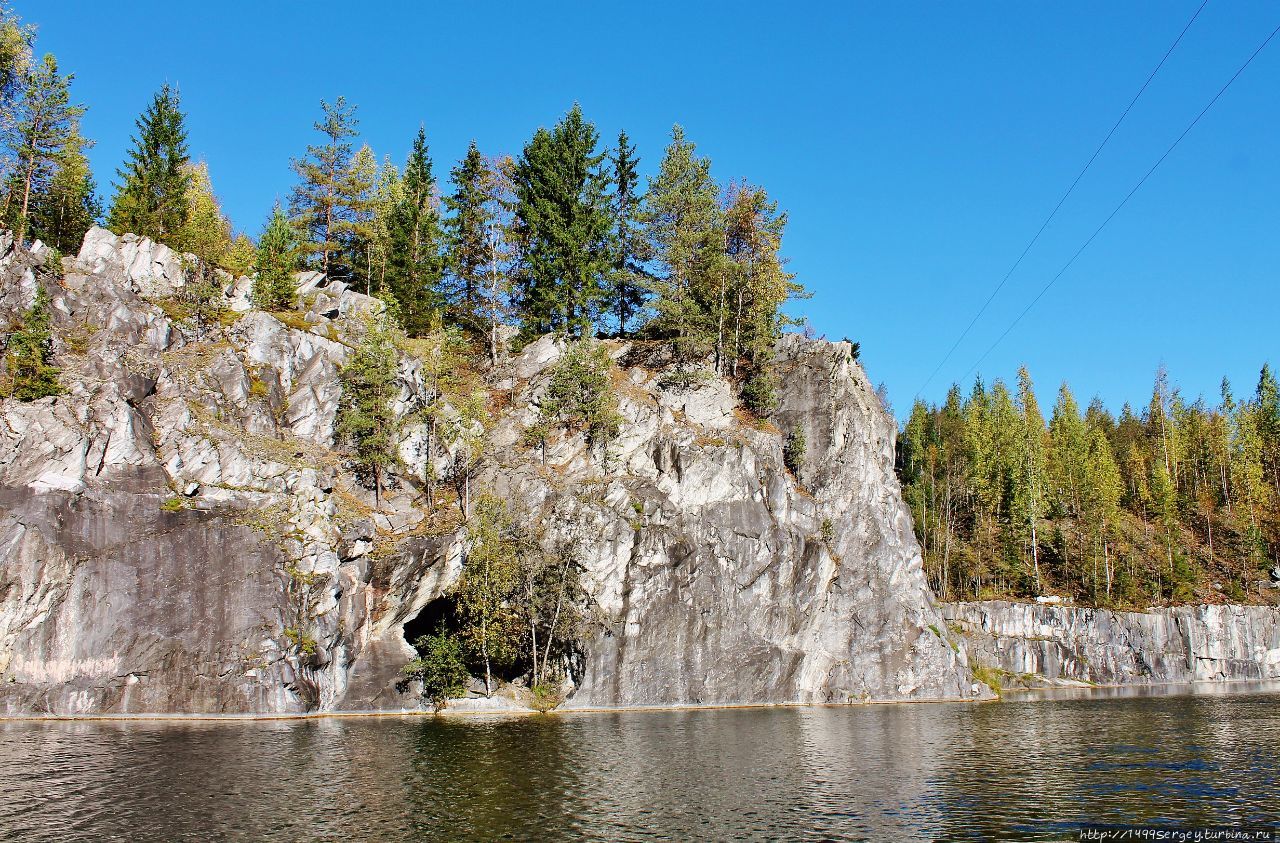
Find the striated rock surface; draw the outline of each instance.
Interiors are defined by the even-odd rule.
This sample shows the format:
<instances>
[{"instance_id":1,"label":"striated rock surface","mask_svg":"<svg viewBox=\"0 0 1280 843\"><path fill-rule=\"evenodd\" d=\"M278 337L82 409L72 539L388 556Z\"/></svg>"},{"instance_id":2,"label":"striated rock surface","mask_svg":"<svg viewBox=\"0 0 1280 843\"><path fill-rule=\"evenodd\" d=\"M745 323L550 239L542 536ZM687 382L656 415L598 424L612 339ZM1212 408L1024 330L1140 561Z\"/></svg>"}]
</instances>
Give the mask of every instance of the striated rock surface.
<instances>
[{"instance_id":1,"label":"striated rock surface","mask_svg":"<svg viewBox=\"0 0 1280 843\"><path fill-rule=\"evenodd\" d=\"M953 632L961 635L973 662L1000 672L1017 685L1088 683L1105 685L1179 683L1196 681L1280 679L1280 609L1262 606L1210 605L1151 609L1145 612L1122 612L1099 609L994 601L943 604L942 610Z\"/></svg>"},{"instance_id":2,"label":"striated rock surface","mask_svg":"<svg viewBox=\"0 0 1280 843\"><path fill-rule=\"evenodd\" d=\"M300 275L297 307L291 314L265 314L248 306L251 279L225 279L228 318L198 331L172 304L188 278L183 257L148 240L94 229L64 272L0 241L0 307L11 320L30 304L37 282L49 289L64 394L25 404L6 399L0 407L0 713L225 713L414 708L419 702L395 687L400 669L413 655L403 629L455 584L468 547L455 500L426 486L484 438L473 487L497 493L547 544L574 543L592 605L567 706L820 702L985 697L928 590L892 465L895 430L846 345L786 336L774 352L782 403L771 424L759 424L737 408L731 385L714 378L692 389L671 390L627 343L608 343L624 424L608 450L589 447L580 433L556 431L542 454L523 443L564 342L544 336L488 377L488 429L470 430L439 389L430 360L411 348L400 359L401 458L379 505L333 441L342 366L381 304L314 273ZM802 431L809 446L796 475L782 465L783 434Z\"/></svg>"}]
</instances>

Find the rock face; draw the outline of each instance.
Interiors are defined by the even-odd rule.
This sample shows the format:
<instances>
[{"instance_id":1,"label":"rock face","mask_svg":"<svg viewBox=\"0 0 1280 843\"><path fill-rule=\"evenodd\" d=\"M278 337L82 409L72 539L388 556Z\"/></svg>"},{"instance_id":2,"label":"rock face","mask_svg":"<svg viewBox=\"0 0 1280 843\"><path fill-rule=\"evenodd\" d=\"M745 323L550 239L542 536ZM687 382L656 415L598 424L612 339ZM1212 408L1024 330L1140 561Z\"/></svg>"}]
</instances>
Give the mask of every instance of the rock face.
<instances>
[{"instance_id":1,"label":"rock face","mask_svg":"<svg viewBox=\"0 0 1280 843\"><path fill-rule=\"evenodd\" d=\"M998 670L1020 684L1094 683L1106 685L1176 683L1209 680L1280 679L1280 609L1260 606L1194 606L1152 609L1142 613L994 601L945 604L942 610L953 630L965 640L972 662Z\"/></svg>"},{"instance_id":2,"label":"rock face","mask_svg":"<svg viewBox=\"0 0 1280 843\"><path fill-rule=\"evenodd\" d=\"M691 388L672 389L626 343L608 343L624 423L610 447L589 447L580 432L556 431L542 453L523 444L564 343L546 336L488 377L488 429L472 430L438 390L430 353L401 355L396 410L406 419L397 467L379 503L334 443L341 368L381 304L313 273L301 275L296 311L274 316L248 306L251 279L225 279L227 319L199 330L173 305L189 273L182 256L148 240L95 229L62 271L0 241L0 310L17 318L42 282L50 293L64 394L25 404L7 398L0 407L0 713L226 713L415 708L419 701L396 688L399 670L412 656L403 628L454 586L466 555L467 535L454 503L427 495L427 486L482 437L485 445L472 485L501 495L547 544L574 542L592 605L567 706L765 703L985 697L929 592L892 466L895 430L846 345L788 336L777 345L773 364L783 386L772 424L759 424L737 408L731 385L714 378ZM784 434L803 433L808 448L794 475L782 462ZM421 419L427 405L448 436Z\"/></svg>"}]
</instances>

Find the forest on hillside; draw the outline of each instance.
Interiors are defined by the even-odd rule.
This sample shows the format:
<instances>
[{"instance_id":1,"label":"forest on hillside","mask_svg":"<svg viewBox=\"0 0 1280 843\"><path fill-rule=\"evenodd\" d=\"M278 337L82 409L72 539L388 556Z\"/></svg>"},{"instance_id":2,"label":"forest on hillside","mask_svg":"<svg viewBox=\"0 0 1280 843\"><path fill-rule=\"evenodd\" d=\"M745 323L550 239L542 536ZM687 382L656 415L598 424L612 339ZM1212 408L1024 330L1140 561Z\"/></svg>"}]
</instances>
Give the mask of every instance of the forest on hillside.
<instances>
[{"instance_id":1,"label":"forest on hillside","mask_svg":"<svg viewBox=\"0 0 1280 843\"><path fill-rule=\"evenodd\" d=\"M266 215L259 238L236 232L219 207L208 164L191 160L179 91L166 83L138 117L132 147L116 174L111 202L102 203L84 151L92 144L79 130L86 108L73 100L71 75L61 73L55 56L33 54L35 31L6 9L0 15L0 94L4 148L0 222L22 242L41 241L61 253L74 253L91 225L147 237L194 256L193 274L209 282L191 286L197 313L218 304L213 274L255 275L254 302L265 311L287 311L294 307L293 272L314 269L384 301L393 327L412 338L449 328L463 332L478 354L496 361L504 326L514 326L524 338L555 331L578 339L603 335L644 337L669 343L678 368L709 369L739 381L749 402L766 412L774 389L762 363L787 319L781 306L804 292L786 269L780 246L787 218L763 188L740 181L722 185L677 124L655 176L642 186L636 149L624 132L607 148L576 104L550 128L538 128L518 155L484 155L474 141L443 181L437 177L424 127L412 135L411 151L401 167L359 141L358 108L341 97L320 104L313 138L289 164L297 180L289 198Z\"/></svg>"},{"instance_id":2,"label":"forest on hillside","mask_svg":"<svg viewBox=\"0 0 1280 843\"><path fill-rule=\"evenodd\" d=\"M1096 399L1082 412L1068 385L1061 384L1047 424L1028 372L1020 369L1014 391L1000 379L987 386L979 379L967 395L954 385L941 407L917 401L902 432L897 455L899 472L922 546L928 579L943 600L1059 594L1097 605L1142 606L1169 603L1259 600L1276 595L1271 568L1280 565L1280 386L1270 367L1264 365L1251 395L1238 396L1225 378L1217 405L1184 397L1159 370L1149 401L1137 411L1127 403L1116 417Z\"/></svg>"},{"instance_id":3,"label":"forest on hillside","mask_svg":"<svg viewBox=\"0 0 1280 843\"><path fill-rule=\"evenodd\" d=\"M783 304L804 294L781 254L787 216L763 188L741 181L721 185L678 125L654 177L642 185L637 151L624 131L608 146L576 104L550 128L537 128L518 155L484 154L474 142L443 179L437 176L425 128L407 134L412 150L400 165L360 143L358 110L341 96L320 105L312 136L290 163L296 182L288 200L265 214L257 238L236 230L220 209L208 163L191 159L180 93L164 84L138 117L132 146L115 175L111 200L103 203L85 153L92 143L79 129L85 112L53 55L35 55L35 29L0 5L0 223L23 242L41 241L61 253L74 253L91 225L149 237L195 257L178 310L202 324L218 321L224 276L254 276L254 303L286 320L296 306L294 272L318 270L386 302L387 331L404 340L429 339L466 364L496 365L511 333L517 341L553 331L581 340L603 335L651 340L669 349L677 381L718 373L735 381L745 407L763 419L774 409L776 381L767 364L772 343L790 322ZM1025 370L1013 391L1001 381L951 391L940 407L917 402L902 432L896 460L932 586L945 599L1060 593L1092 603L1118 605L1261 598L1272 567L1280 564L1280 398L1273 373L1265 366L1249 396L1237 397L1225 381L1217 405L1188 400L1160 374L1149 402L1114 415L1096 401L1083 412L1064 384L1047 423ZM25 400L58 393L57 372L50 361L49 318L41 299L6 338L4 393ZM375 335L347 378L380 395L394 341ZM375 469L392 458L390 440L361 441L355 424L349 445ZM360 425L387 414L372 398L357 414Z\"/></svg>"}]
</instances>

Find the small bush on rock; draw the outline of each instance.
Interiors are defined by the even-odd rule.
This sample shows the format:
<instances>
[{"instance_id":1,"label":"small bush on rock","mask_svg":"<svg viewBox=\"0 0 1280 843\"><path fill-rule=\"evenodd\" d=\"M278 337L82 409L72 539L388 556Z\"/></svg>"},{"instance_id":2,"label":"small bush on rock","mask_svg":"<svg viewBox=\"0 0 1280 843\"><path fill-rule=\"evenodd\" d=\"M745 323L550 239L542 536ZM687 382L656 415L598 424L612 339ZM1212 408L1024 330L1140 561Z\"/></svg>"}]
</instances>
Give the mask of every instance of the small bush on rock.
<instances>
[{"instance_id":1,"label":"small bush on rock","mask_svg":"<svg viewBox=\"0 0 1280 843\"><path fill-rule=\"evenodd\" d=\"M613 391L610 373L612 362L603 346L580 343L574 345L556 365L540 408L541 420L585 431L587 443L593 445L611 440L617 436L623 419L617 411L618 400Z\"/></svg>"},{"instance_id":2,"label":"small bush on rock","mask_svg":"<svg viewBox=\"0 0 1280 843\"><path fill-rule=\"evenodd\" d=\"M415 643L420 655L402 668L402 673L406 680L421 682L421 696L430 701L435 711L439 712L447 706L449 700L460 696L465 692L469 674L466 668L462 648L459 642L441 630L433 635L420 637Z\"/></svg>"},{"instance_id":3,"label":"small bush on rock","mask_svg":"<svg viewBox=\"0 0 1280 843\"><path fill-rule=\"evenodd\" d=\"M783 449L783 458L785 466L794 474L798 474L804 460L806 449L806 439L803 431L797 430L789 434Z\"/></svg>"},{"instance_id":4,"label":"small bush on rock","mask_svg":"<svg viewBox=\"0 0 1280 843\"><path fill-rule=\"evenodd\" d=\"M59 369L50 364L52 353L52 332L47 293L42 286L37 286L35 298L32 305L24 315L21 328L10 336L5 357L8 380L8 393L18 400L28 402L64 392L58 380Z\"/></svg>"},{"instance_id":5,"label":"small bush on rock","mask_svg":"<svg viewBox=\"0 0 1280 843\"><path fill-rule=\"evenodd\" d=\"M746 381L741 390L741 398L746 409L759 418L766 418L777 409L778 403L776 378L767 373L761 372L754 375Z\"/></svg>"}]
</instances>

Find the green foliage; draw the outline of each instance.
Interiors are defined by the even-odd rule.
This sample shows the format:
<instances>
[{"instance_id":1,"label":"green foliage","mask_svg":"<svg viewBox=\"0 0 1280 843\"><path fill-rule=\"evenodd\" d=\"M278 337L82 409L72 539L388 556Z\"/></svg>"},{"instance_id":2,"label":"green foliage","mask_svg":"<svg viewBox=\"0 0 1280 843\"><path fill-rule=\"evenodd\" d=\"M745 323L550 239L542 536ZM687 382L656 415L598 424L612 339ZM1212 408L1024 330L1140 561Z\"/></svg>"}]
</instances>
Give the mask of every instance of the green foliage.
<instances>
[{"instance_id":1,"label":"green foliage","mask_svg":"<svg viewBox=\"0 0 1280 843\"><path fill-rule=\"evenodd\" d=\"M316 654L318 650L318 642L304 631L296 627L286 627L284 631L285 638L290 647L296 649L299 654L308 657Z\"/></svg>"},{"instance_id":2,"label":"green foliage","mask_svg":"<svg viewBox=\"0 0 1280 843\"><path fill-rule=\"evenodd\" d=\"M472 657L483 664L487 694L493 692L493 670L509 667L516 657L521 631L518 616L512 600L518 573L520 555L534 551L511 518L503 501L485 494L477 502L473 519L467 525L469 548L455 594L463 626L462 637Z\"/></svg>"},{"instance_id":3,"label":"green foliage","mask_svg":"<svg viewBox=\"0 0 1280 843\"><path fill-rule=\"evenodd\" d=\"M120 182L107 219L107 226L118 234L129 232L164 241L181 231L189 213L188 196L192 178L184 115L181 110L178 93L166 83L154 96L152 102L136 122L137 132L125 163L118 173Z\"/></svg>"},{"instance_id":4,"label":"green foliage","mask_svg":"<svg viewBox=\"0 0 1280 843\"><path fill-rule=\"evenodd\" d=\"M226 268L233 241L231 224L223 215L218 201L214 193L207 165L200 163L186 166L187 184L185 199L186 209L180 227L169 236L168 244L180 252L194 254L200 262L210 267Z\"/></svg>"},{"instance_id":5,"label":"green foliage","mask_svg":"<svg viewBox=\"0 0 1280 843\"><path fill-rule=\"evenodd\" d=\"M638 158L635 148L625 131L619 134L617 145L608 158L612 167L613 194L609 203L612 219L611 244L612 258L609 275L609 298L617 323L618 335L627 335L631 323L643 309L649 295L648 285L649 279L645 266L649 250L641 220L643 215L643 196L639 193Z\"/></svg>"},{"instance_id":6,"label":"green foliage","mask_svg":"<svg viewBox=\"0 0 1280 843\"><path fill-rule=\"evenodd\" d=\"M400 305L399 322L410 336L420 336L428 330L433 316L441 307L439 288L442 271L441 247L443 239L439 209L436 197L436 182L426 142L425 130L420 127L414 141L402 175L394 189L386 225L388 264L385 287Z\"/></svg>"},{"instance_id":7,"label":"green foliage","mask_svg":"<svg viewBox=\"0 0 1280 843\"><path fill-rule=\"evenodd\" d=\"M610 269L610 213L607 193L608 177L601 165L605 155L597 152L598 134L576 104L552 130L539 129L525 147L514 173L516 235L524 248L517 285L520 314L526 336L560 330L576 337L587 336L607 296L606 280Z\"/></svg>"},{"instance_id":8,"label":"green foliage","mask_svg":"<svg viewBox=\"0 0 1280 843\"><path fill-rule=\"evenodd\" d=\"M767 372L757 372L744 383L740 393L743 403L747 410L759 418L767 418L778 408L777 379L773 375Z\"/></svg>"},{"instance_id":9,"label":"green foliage","mask_svg":"<svg viewBox=\"0 0 1280 843\"><path fill-rule=\"evenodd\" d=\"M274 311L287 310L295 304L296 288L293 276L298 264L298 248L294 229L278 203L259 241L255 264L257 272L252 291L252 298L255 305L261 309Z\"/></svg>"},{"instance_id":10,"label":"green foliage","mask_svg":"<svg viewBox=\"0 0 1280 843\"><path fill-rule=\"evenodd\" d=\"M175 495L168 498L161 504L161 510L170 513L182 512L186 507L185 502L183 498Z\"/></svg>"},{"instance_id":11,"label":"green foliage","mask_svg":"<svg viewBox=\"0 0 1280 843\"><path fill-rule=\"evenodd\" d=\"M308 146L306 155L292 164L299 181L292 194L290 204L290 218L303 236L301 251L309 258L313 268L338 278L349 278L353 273L353 240L371 201L367 195L372 175L355 167L352 140L356 135L358 123L353 107L341 96L333 103L321 101L322 117L313 127L325 137L322 143Z\"/></svg>"},{"instance_id":12,"label":"green foliage","mask_svg":"<svg viewBox=\"0 0 1280 843\"><path fill-rule=\"evenodd\" d=\"M33 303L23 316L21 327L9 337L4 359L8 383L7 394L21 401L27 402L60 394L64 391L58 380L59 369L51 365L52 349L52 331L47 292L38 284Z\"/></svg>"},{"instance_id":13,"label":"green foliage","mask_svg":"<svg viewBox=\"0 0 1280 843\"><path fill-rule=\"evenodd\" d=\"M613 363L604 346L588 342L580 342L572 345L552 370L550 382L540 404L540 418L544 421L583 431L589 444L607 443L617 436L622 420L617 410L618 403L610 377Z\"/></svg>"},{"instance_id":14,"label":"green foliage","mask_svg":"<svg viewBox=\"0 0 1280 843\"><path fill-rule=\"evenodd\" d=\"M220 326L223 316L228 312L228 306L221 281L211 267L203 263L185 263L186 281L175 296L179 310L184 317L193 323L198 337L202 339L209 334L210 329Z\"/></svg>"},{"instance_id":15,"label":"green foliage","mask_svg":"<svg viewBox=\"0 0 1280 843\"><path fill-rule=\"evenodd\" d=\"M340 375L343 391L339 404L336 428L339 439L350 446L355 462L372 476L375 489L375 502L380 507L383 473L396 462L400 425L393 403L398 394L398 358L388 329L372 325L363 342L353 353Z\"/></svg>"},{"instance_id":16,"label":"green foliage","mask_svg":"<svg viewBox=\"0 0 1280 843\"><path fill-rule=\"evenodd\" d=\"M446 707L450 699L462 696L465 692L469 674L466 668L461 643L441 630L434 634L418 638L414 643L420 655L402 668L404 679L421 682L421 696L432 704L437 713Z\"/></svg>"},{"instance_id":17,"label":"green foliage","mask_svg":"<svg viewBox=\"0 0 1280 843\"><path fill-rule=\"evenodd\" d=\"M794 474L798 475L803 466L806 450L806 437L802 430L795 430L789 434L784 444L783 451L783 461L787 468Z\"/></svg>"},{"instance_id":18,"label":"green foliage","mask_svg":"<svg viewBox=\"0 0 1280 843\"><path fill-rule=\"evenodd\" d=\"M70 101L70 84L75 76L59 74L56 58L50 54L35 62L26 62L18 76L21 94L13 111L11 134L16 161L7 183L6 220L14 229L18 242L27 241L33 211L39 208L41 216L47 216L52 209L39 207L53 200L54 192L72 187L69 182L59 185L54 181L66 165L78 163L75 159L84 144L78 133L79 120L86 109Z\"/></svg>"},{"instance_id":19,"label":"green foliage","mask_svg":"<svg viewBox=\"0 0 1280 843\"><path fill-rule=\"evenodd\" d=\"M1256 596L1262 562L1280 549L1280 478L1267 470L1267 419L1273 396L1265 369L1253 400L1239 401L1224 380L1217 408L1185 400L1161 370L1142 414L1127 405L1115 418L1096 399L1083 414L1066 384L1061 387L1047 430L1038 411L1029 376L1021 372L1017 399L999 380L989 389L979 382L966 400L954 386L942 408L917 402L902 432L898 450L898 471L913 514L930 582L944 599L1062 593L1096 604L1148 605L1155 601L1186 602L1211 598L1206 583L1221 582L1225 593Z\"/></svg>"}]
</instances>

